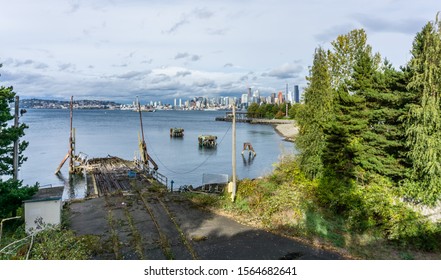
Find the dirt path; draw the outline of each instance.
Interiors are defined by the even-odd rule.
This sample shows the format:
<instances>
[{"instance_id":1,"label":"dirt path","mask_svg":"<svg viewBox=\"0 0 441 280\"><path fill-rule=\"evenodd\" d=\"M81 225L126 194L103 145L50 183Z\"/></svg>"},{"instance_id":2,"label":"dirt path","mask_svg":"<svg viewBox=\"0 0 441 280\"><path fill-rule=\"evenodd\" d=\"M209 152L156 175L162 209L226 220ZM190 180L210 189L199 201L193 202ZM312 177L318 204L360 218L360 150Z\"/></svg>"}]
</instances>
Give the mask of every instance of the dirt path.
<instances>
[{"instance_id":1,"label":"dirt path","mask_svg":"<svg viewBox=\"0 0 441 280\"><path fill-rule=\"evenodd\" d=\"M90 234L100 236L101 250L93 259L181 259L185 260L200 259L219 259L224 260L241 259L245 260L252 259L343 259L338 254L317 249L293 240L239 224L233 220L197 208L180 195L161 192L144 190L144 191L101 197L73 203L69 205L69 213L70 227L79 235Z\"/></svg>"}]
</instances>

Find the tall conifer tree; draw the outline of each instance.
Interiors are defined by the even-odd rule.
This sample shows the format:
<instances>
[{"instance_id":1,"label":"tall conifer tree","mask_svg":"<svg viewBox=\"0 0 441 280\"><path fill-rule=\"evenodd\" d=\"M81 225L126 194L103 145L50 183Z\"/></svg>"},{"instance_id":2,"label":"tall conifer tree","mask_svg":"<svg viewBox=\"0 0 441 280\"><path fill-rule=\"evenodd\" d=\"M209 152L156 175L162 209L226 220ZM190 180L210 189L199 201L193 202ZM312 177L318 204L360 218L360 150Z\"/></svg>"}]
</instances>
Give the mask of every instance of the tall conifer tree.
<instances>
[{"instance_id":1,"label":"tall conifer tree","mask_svg":"<svg viewBox=\"0 0 441 280\"><path fill-rule=\"evenodd\" d=\"M27 125L22 124L17 127L10 126L10 122L13 118L10 112L9 104L14 101L15 94L12 87L8 87L0 86L0 219L12 215L21 205L23 200L27 199L37 191L37 187L22 187L22 182L11 178L13 171L13 159L12 155L13 151L13 143L24 135L24 131ZM21 155L28 143L23 141L19 145L19 165L26 159Z\"/></svg>"},{"instance_id":2,"label":"tall conifer tree","mask_svg":"<svg viewBox=\"0 0 441 280\"><path fill-rule=\"evenodd\" d=\"M301 152L300 157L300 164L303 171L311 178L313 178L320 174L322 170L322 164L321 159L324 146L324 134L323 129L325 124L329 121L332 116L332 111L333 93L331 87L331 82L329 72L329 67L326 53L322 48L318 48L315 52L313 62L308 79L308 86L305 91L304 96L305 105L299 115L298 122L301 129L296 141L297 146Z\"/></svg>"},{"instance_id":3,"label":"tall conifer tree","mask_svg":"<svg viewBox=\"0 0 441 280\"><path fill-rule=\"evenodd\" d=\"M435 204L441 197L441 111L440 107L441 89L441 24L437 17L436 22L429 22L416 37L413 44L412 54L412 58L409 64L412 77L409 85L409 89L415 92L418 103L411 106L407 119L406 128L407 144L409 148L408 156L413 166L410 175L410 179L406 181L405 185L408 195L415 200L427 204Z\"/></svg>"}]
</instances>

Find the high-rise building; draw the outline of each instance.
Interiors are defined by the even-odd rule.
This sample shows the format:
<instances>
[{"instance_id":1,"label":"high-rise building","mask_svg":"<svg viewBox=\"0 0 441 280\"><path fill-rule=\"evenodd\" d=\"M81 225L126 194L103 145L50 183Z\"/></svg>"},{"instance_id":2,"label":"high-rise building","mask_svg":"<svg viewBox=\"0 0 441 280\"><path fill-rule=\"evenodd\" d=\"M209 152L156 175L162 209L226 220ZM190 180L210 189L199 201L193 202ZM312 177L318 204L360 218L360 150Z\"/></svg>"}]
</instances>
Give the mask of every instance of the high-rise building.
<instances>
[{"instance_id":1,"label":"high-rise building","mask_svg":"<svg viewBox=\"0 0 441 280\"><path fill-rule=\"evenodd\" d=\"M298 85L294 85L294 99L295 103L300 103L300 98L299 87Z\"/></svg>"},{"instance_id":2,"label":"high-rise building","mask_svg":"<svg viewBox=\"0 0 441 280\"><path fill-rule=\"evenodd\" d=\"M278 94L277 100L277 104L282 104L284 100L283 94L284 93L280 92Z\"/></svg>"},{"instance_id":3,"label":"high-rise building","mask_svg":"<svg viewBox=\"0 0 441 280\"><path fill-rule=\"evenodd\" d=\"M248 98L248 94L244 93L246 94L242 94L241 99L241 104L245 105L243 106L248 106L248 102L249 102Z\"/></svg>"}]
</instances>

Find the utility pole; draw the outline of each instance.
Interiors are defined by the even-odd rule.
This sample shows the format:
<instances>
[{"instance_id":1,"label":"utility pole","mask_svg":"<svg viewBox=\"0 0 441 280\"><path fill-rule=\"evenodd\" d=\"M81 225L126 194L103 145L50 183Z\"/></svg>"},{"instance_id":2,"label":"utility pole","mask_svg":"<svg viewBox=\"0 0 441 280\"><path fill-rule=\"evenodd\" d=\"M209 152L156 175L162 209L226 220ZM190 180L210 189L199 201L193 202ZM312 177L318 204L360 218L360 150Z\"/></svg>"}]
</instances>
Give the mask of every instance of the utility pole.
<instances>
[{"instance_id":1,"label":"utility pole","mask_svg":"<svg viewBox=\"0 0 441 280\"><path fill-rule=\"evenodd\" d=\"M13 152L13 178L14 180L18 180L18 173L19 153L19 138L18 138L14 141ZM17 128L18 128L19 124L19 96L15 96L15 110L14 127Z\"/></svg>"},{"instance_id":2,"label":"utility pole","mask_svg":"<svg viewBox=\"0 0 441 280\"><path fill-rule=\"evenodd\" d=\"M67 160L69 158L70 158L69 167L69 172L70 174L74 173L75 169L74 166L75 146L75 131L73 127L73 96L71 96L70 107L70 131L69 144L69 148L68 152L60 164L55 172L55 175L59 173L62 167Z\"/></svg>"},{"instance_id":3,"label":"utility pole","mask_svg":"<svg viewBox=\"0 0 441 280\"><path fill-rule=\"evenodd\" d=\"M236 191L237 191L236 180L236 120L235 103L233 106L233 110L232 129L232 178L232 196L231 198L233 202L235 201Z\"/></svg>"},{"instance_id":4,"label":"utility pole","mask_svg":"<svg viewBox=\"0 0 441 280\"><path fill-rule=\"evenodd\" d=\"M69 144L70 148L69 150L70 156L69 154L70 159L69 164L69 173L74 173L74 166L75 146L74 136L73 125L73 96L71 96L70 107L70 131Z\"/></svg>"}]
</instances>

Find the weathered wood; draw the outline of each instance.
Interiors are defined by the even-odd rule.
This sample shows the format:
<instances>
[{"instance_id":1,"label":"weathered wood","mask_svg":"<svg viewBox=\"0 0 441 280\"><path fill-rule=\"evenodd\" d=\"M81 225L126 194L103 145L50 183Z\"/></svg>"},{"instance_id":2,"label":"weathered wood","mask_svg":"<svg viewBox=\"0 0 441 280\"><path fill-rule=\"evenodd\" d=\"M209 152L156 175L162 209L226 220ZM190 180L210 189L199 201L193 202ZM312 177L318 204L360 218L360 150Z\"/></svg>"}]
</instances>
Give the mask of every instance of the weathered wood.
<instances>
[{"instance_id":1,"label":"weathered wood","mask_svg":"<svg viewBox=\"0 0 441 280\"><path fill-rule=\"evenodd\" d=\"M69 151L64 158L60 164L55 172L55 174L58 174L63 166L65 162L66 162L70 155L71 154L70 151Z\"/></svg>"}]
</instances>

